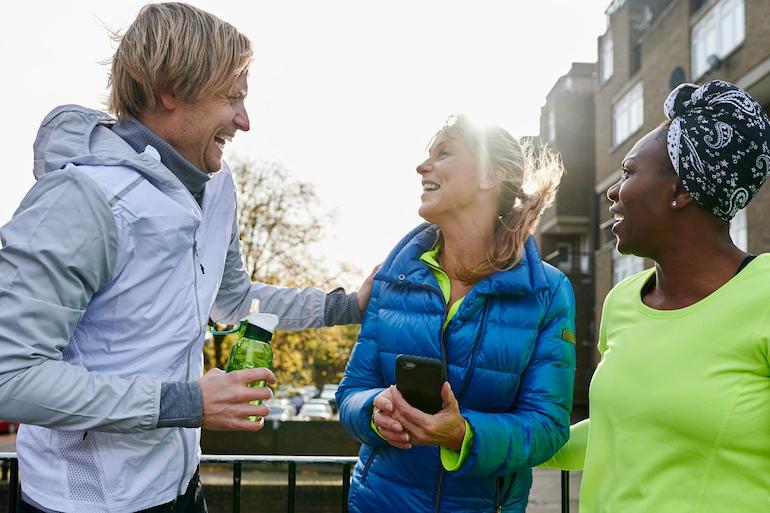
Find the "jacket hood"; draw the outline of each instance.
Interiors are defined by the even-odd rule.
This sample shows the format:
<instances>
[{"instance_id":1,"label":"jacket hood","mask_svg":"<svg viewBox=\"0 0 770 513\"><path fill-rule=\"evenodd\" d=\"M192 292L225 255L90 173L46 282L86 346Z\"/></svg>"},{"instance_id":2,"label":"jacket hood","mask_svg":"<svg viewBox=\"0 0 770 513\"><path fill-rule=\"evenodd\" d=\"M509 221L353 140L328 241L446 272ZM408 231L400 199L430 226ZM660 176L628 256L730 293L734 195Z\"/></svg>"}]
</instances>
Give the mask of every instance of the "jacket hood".
<instances>
[{"instance_id":1,"label":"jacket hood","mask_svg":"<svg viewBox=\"0 0 770 513\"><path fill-rule=\"evenodd\" d=\"M439 237L439 228L429 223L423 223L414 229L401 240L381 266L375 278L390 282L408 284L418 287L423 286L431 272L427 267L419 263L419 257L435 245ZM474 287L477 294L491 294L512 295L538 292L548 288L544 267L534 238L530 237L525 244L525 250L521 260L512 268L503 272L497 272L483 279Z\"/></svg>"},{"instance_id":2,"label":"jacket hood","mask_svg":"<svg viewBox=\"0 0 770 513\"><path fill-rule=\"evenodd\" d=\"M141 153L137 153L122 139L112 131L111 126L117 122L105 113L76 105L63 105L52 110L44 119L39 129L33 146L34 154L34 175L37 180L47 173L61 169L68 165L103 166L126 166L136 169L146 178L160 188L167 190L182 189L182 183L161 163L157 151L150 147Z\"/></svg>"}]
</instances>

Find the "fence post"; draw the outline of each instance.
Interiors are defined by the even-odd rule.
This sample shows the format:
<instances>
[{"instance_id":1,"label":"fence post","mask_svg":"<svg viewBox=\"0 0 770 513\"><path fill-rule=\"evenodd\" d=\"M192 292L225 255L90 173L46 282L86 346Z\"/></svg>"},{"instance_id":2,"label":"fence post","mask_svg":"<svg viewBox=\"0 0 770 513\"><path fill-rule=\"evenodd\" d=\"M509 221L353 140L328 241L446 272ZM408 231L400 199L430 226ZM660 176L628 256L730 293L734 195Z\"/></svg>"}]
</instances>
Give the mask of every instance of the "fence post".
<instances>
[{"instance_id":1,"label":"fence post","mask_svg":"<svg viewBox=\"0 0 770 513\"><path fill-rule=\"evenodd\" d=\"M288 489L288 513L295 513L295 504L296 482L296 463L292 461L289 464Z\"/></svg>"},{"instance_id":2,"label":"fence post","mask_svg":"<svg viewBox=\"0 0 770 513\"><path fill-rule=\"evenodd\" d=\"M350 484L350 476L351 468L350 464L343 464L342 485L342 495L343 505L342 509L343 513L348 513L348 499Z\"/></svg>"},{"instance_id":3,"label":"fence post","mask_svg":"<svg viewBox=\"0 0 770 513\"><path fill-rule=\"evenodd\" d=\"M10 507L9 509L10 513L17 513L17 506L19 498L19 491L20 489L19 484L18 459L13 459L10 463L10 483L9 489Z\"/></svg>"},{"instance_id":4,"label":"fence post","mask_svg":"<svg viewBox=\"0 0 770 513\"><path fill-rule=\"evenodd\" d=\"M561 501L562 505L561 510L562 513L569 513L570 508L569 485L569 471L561 471Z\"/></svg>"},{"instance_id":5,"label":"fence post","mask_svg":"<svg viewBox=\"0 0 770 513\"><path fill-rule=\"evenodd\" d=\"M239 460L233 464L233 513L240 513L241 484L242 464Z\"/></svg>"}]
</instances>

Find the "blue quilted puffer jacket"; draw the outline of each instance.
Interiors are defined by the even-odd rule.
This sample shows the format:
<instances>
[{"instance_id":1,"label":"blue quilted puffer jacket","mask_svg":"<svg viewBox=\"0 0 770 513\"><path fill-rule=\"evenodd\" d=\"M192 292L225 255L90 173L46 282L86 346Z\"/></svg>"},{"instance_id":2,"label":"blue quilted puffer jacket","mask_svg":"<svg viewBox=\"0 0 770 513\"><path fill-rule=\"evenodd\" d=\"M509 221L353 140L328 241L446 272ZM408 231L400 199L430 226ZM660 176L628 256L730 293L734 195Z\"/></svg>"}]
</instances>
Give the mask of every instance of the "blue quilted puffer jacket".
<instances>
[{"instance_id":1,"label":"blue quilted puffer jacket","mask_svg":"<svg viewBox=\"0 0 770 513\"><path fill-rule=\"evenodd\" d=\"M336 396L344 428L362 443L353 478L349 501L351 512L524 512L532 479L531 468L550 458L568 438L575 363L574 330L574 299L571 285L562 273L541 260L533 239L527 240L524 259L515 267L481 280L469 291L455 316L442 331L446 309L444 298L432 271L418 259L438 241L438 227L424 223L405 237L390 254L377 273L363 325ZM416 446L406 451L390 446L371 429L372 404L376 395L395 382L395 359L400 353L439 358L446 352L448 379L459 401L461 413L474 431L470 456L458 471L446 472L441 464L439 446Z\"/></svg>"}]
</instances>

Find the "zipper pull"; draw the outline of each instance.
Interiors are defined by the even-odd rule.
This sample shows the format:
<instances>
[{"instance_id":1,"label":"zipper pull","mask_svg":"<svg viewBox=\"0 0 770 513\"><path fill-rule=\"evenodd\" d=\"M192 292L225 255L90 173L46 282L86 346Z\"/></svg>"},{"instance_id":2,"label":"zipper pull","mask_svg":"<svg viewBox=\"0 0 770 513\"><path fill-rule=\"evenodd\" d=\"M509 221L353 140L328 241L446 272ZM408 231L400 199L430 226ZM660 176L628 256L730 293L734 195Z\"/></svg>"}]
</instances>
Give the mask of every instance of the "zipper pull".
<instances>
[{"instance_id":1,"label":"zipper pull","mask_svg":"<svg viewBox=\"0 0 770 513\"><path fill-rule=\"evenodd\" d=\"M200 267L202 274L205 274L205 270L203 265L201 262Z\"/></svg>"}]
</instances>

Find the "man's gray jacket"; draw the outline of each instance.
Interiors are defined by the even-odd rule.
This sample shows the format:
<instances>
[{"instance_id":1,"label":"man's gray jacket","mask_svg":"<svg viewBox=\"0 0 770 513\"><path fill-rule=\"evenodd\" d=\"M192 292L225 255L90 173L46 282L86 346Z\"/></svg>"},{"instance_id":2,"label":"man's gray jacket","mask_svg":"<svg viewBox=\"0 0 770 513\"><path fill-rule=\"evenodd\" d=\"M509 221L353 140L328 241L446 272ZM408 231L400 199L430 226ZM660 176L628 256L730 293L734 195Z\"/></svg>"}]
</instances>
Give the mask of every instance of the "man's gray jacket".
<instances>
[{"instance_id":1,"label":"man's gray jacket","mask_svg":"<svg viewBox=\"0 0 770 513\"><path fill-rule=\"evenodd\" d=\"M139 154L109 128L111 121L101 113L75 106L60 106L44 119L35 144L34 170L37 181L10 221L0 232L0 417L24 422L16 440L24 493L39 505L56 511L101 512L132 512L171 501L183 492L199 461L199 428L157 428L162 383L195 381L202 375L204 332L208 318L234 324L247 315L253 298L260 299L261 310L278 314L282 330L323 325L326 294L318 289L287 289L251 283L242 265L237 231L235 190L227 165L206 183L202 207L163 164L153 146Z\"/></svg>"}]
</instances>

